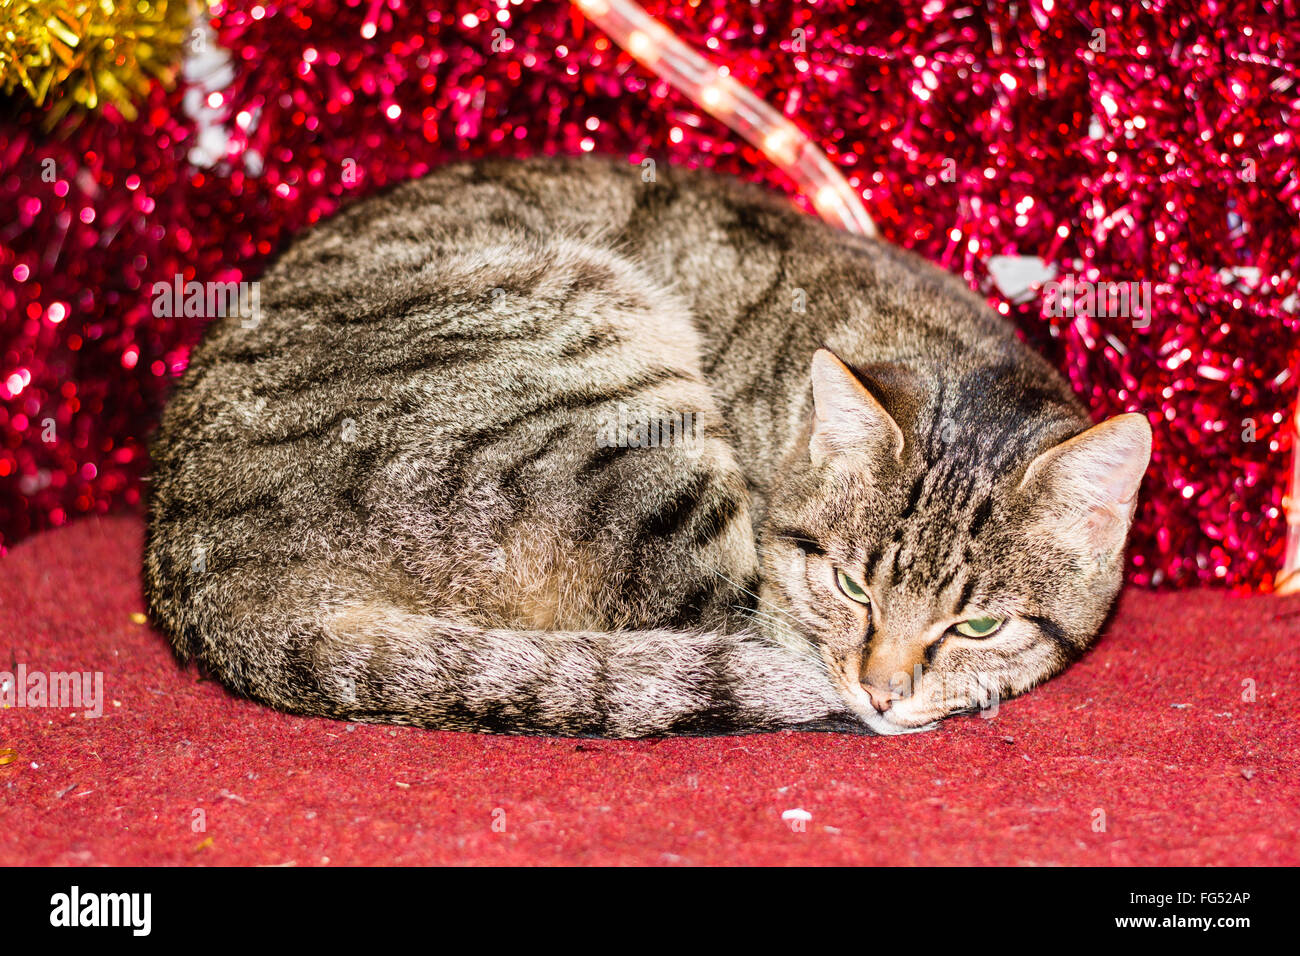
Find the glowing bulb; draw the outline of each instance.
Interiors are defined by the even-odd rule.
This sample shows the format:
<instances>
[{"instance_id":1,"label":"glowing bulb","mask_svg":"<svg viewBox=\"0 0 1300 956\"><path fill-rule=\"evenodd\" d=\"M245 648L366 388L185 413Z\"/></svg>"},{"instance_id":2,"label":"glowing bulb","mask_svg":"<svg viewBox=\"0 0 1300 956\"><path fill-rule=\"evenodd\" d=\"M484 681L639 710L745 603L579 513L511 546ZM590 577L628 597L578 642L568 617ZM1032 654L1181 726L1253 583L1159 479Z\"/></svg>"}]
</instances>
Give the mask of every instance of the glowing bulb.
<instances>
[{"instance_id":1,"label":"glowing bulb","mask_svg":"<svg viewBox=\"0 0 1300 956\"><path fill-rule=\"evenodd\" d=\"M701 100L705 107L715 111L723 107L729 98L720 81L704 85L700 95Z\"/></svg>"},{"instance_id":2,"label":"glowing bulb","mask_svg":"<svg viewBox=\"0 0 1300 956\"><path fill-rule=\"evenodd\" d=\"M654 53L654 43L648 35L641 31L633 31L630 35L628 41L628 48L632 55L640 59L646 59Z\"/></svg>"},{"instance_id":3,"label":"glowing bulb","mask_svg":"<svg viewBox=\"0 0 1300 956\"><path fill-rule=\"evenodd\" d=\"M767 134L764 138L762 147L764 152L777 163L791 164L796 160L801 144L802 134L792 127L782 126Z\"/></svg>"}]
</instances>

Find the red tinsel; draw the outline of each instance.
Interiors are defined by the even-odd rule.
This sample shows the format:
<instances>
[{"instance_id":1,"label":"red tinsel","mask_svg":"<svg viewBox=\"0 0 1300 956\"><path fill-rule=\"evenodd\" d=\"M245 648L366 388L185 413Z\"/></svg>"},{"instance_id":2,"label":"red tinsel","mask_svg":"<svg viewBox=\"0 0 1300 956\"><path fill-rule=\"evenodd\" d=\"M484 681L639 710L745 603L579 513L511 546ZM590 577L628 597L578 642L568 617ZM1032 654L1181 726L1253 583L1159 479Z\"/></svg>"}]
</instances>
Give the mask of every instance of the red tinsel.
<instances>
[{"instance_id":1,"label":"red tinsel","mask_svg":"<svg viewBox=\"0 0 1300 956\"><path fill-rule=\"evenodd\" d=\"M1284 490L1292 439L1286 426L1300 374L1300 9L1295 1L1108 4L1063 0L977 6L966 0L901 0L897 3L652 0L646 9L805 128L860 190L883 234L964 275L1059 365L1098 416L1136 408L1156 419L1156 449L1133 539L1131 577L1139 583L1265 586L1282 560ZM550 0L231 2L212 7L218 42L230 52L232 77L224 89L153 91L133 123L106 109L45 135L40 111L10 100L0 124L0 547L42 527L140 502L146 435L205 320L153 316L154 282L252 279L287 238L347 200L420 174L451 156L593 151L713 167L787 187L766 159L624 54L567 3ZM990 280L987 261L993 256L1039 256L1074 283L1152 283L1149 316L1050 317L1040 296L1008 302ZM211 143L181 106L200 100L223 127L218 162L194 166Z\"/></svg>"}]
</instances>

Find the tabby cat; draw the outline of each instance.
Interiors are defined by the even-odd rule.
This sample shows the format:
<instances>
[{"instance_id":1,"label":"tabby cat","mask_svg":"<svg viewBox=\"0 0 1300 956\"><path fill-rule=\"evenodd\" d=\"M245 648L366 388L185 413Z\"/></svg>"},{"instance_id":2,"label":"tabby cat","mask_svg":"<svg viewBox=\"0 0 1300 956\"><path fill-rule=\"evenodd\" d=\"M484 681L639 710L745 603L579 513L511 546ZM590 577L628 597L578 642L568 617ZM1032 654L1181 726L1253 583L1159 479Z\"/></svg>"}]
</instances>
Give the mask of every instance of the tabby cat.
<instances>
[{"instance_id":1,"label":"tabby cat","mask_svg":"<svg viewBox=\"0 0 1300 956\"><path fill-rule=\"evenodd\" d=\"M151 611L183 659L196 658L232 690L289 712L470 731L627 737L837 726L893 734L928 728L943 717L1022 692L1060 671L1091 643L1121 582L1122 552L1151 443L1144 416L1122 414L1093 427L1065 381L958 279L889 244L841 233L758 188L715 175L590 158L455 164L347 209L299 238L263 278L259 317L218 319L194 354L156 434L145 577Z\"/></svg>"}]
</instances>

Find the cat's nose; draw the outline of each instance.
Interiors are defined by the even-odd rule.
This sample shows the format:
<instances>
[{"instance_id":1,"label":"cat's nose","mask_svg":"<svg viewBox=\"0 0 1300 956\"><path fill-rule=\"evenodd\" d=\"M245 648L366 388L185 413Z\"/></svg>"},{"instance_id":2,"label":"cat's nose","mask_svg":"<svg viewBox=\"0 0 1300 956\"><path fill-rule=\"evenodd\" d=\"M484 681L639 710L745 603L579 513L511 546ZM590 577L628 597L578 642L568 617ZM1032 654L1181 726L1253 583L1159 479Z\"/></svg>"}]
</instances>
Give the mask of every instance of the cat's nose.
<instances>
[{"instance_id":1,"label":"cat's nose","mask_svg":"<svg viewBox=\"0 0 1300 956\"><path fill-rule=\"evenodd\" d=\"M893 700L899 699L900 695L891 691L882 690L871 683L865 683L861 685L868 695L872 704L878 712L883 713L889 709Z\"/></svg>"}]
</instances>

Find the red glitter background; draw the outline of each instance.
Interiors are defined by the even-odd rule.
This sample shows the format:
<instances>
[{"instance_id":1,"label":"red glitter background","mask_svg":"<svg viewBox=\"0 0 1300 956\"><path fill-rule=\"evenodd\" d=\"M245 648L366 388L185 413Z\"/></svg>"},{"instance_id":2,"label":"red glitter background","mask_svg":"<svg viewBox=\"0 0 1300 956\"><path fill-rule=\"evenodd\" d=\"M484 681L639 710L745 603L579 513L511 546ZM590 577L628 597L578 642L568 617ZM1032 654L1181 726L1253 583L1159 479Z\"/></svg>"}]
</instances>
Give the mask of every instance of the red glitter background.
<instances>
[{"instance_id":1,"label":"red glitter background","mask_svg":"<svg viewBox=\"0 0 1300 956\"><path fill-rule=\"evenodd\" d=\"M1129 409L1149 413L1157 441L1131 549L1130 579L1144 585L1266 587L1282 561L1284 489L1293 441L1288 422L1300 378L1300 5L1296 1L1111 4L1058 0L979 5L961 0L901 0L895 3L651 0L646 9L806 129L859 190L884 235L963 275L1063 369L1098 417ZM458 156L593 151L712 167L789 189L767 160L615 47L571 5L553 0L476 0L423 4L392 0L214 4L216 39L230 53L233 79L217 92L199 93L228 132L224 160L202 167L189 161L201 131L182 108L187 89L155 90L130 124L108 108L45 133L40 109L0 100L0 546L81 515L141 506L147 435L205 320L153 316L154 282L252 280L291 235L349 200ZM1081 282L1152 282L1151 322L1141 329L1129 318L1047 316L1040 296L1020 305L1004 300L990 280L986 260L995 255L1038 256Z\"/></svg>"}]
</instances>

